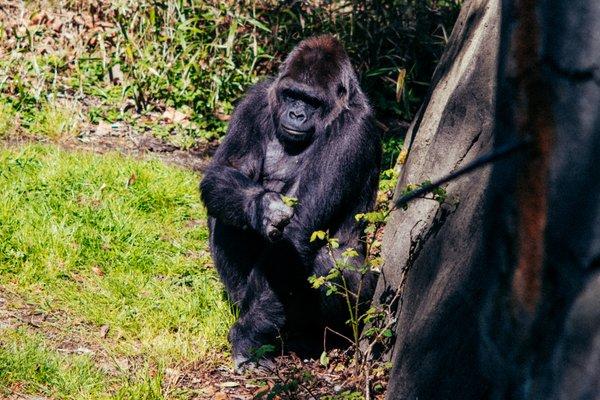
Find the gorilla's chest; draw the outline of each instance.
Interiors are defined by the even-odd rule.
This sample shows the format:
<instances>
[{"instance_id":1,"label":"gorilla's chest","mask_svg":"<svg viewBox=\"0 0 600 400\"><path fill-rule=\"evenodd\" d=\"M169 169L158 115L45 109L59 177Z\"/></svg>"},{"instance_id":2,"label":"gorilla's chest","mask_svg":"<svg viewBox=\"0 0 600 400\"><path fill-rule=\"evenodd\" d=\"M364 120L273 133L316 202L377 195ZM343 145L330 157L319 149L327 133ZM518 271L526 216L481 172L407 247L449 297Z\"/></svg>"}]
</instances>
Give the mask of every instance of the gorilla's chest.
<instances>
[{"instance_id":1,"label":"gorilla's chest","mask_svg":"<svg viewBox=\"0 0 600 400\"><path fill-rule=\"evenodd\" d=\"M289 196L294 197L297 191L299 174L303 167L302 162L302 153L297 155L293 155L286 153L279 140L276 139L269 142L267 146L265 157L263 164L262 177L262 183L265 189L277 192Z\"/></svg>"}]
</instances>

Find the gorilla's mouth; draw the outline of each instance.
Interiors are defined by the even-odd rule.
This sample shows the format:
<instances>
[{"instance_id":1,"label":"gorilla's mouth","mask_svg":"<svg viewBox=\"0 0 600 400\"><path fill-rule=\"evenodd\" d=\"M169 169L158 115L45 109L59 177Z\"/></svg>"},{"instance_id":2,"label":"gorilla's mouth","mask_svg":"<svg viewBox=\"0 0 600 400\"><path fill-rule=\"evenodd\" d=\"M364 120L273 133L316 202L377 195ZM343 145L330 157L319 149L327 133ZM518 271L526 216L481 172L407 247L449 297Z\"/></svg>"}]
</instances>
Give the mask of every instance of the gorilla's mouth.
<instances>
[{"instance_id":1,"label":"gorilla's mouth","mask_svg":"<svg viewBox=\"0 0 600 400\"><path fill-rule=\"evenodd\" d=\"M287 127L283 125L281 125L282 130L286 132L288 134L294 137L301 137L306 135L311 132L304 130L298 130Z\"/></svg>"}]
</instances>

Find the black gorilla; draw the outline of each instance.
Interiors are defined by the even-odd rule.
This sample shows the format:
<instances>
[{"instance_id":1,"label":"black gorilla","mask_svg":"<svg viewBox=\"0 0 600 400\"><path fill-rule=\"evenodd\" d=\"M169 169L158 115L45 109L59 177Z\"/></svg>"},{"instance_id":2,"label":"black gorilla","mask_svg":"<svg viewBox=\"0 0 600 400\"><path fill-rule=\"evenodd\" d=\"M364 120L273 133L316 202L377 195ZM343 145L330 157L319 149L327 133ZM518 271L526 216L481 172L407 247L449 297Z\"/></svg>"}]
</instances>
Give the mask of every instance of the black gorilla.
<instances>
[{"instance_id":1,"label":"black gorilla","mask_svg":"<svg viewBox=\"0 0 600 400\"><path fill-rule=\"evenodd\" d=\"M370 210L374 203L377 188L381 149L379 134L373 128L371 110L344 49L333 36L319 36L302 41L288 56L275 79L268 79L254 86L235 110L228 131L200 185L202 198L208 209L211 251L217 269L231 299L240 307L240 317L229 333L236 368L247 361L253 350L265 344L281 343L288 349L306 353L322 343L325 326L344 331L348 313L343 299L311 288L307 278L312 275L326 275L333 266L333 261L323 242L310 242L311 233L318 230L328 230L331 236L339 239L340 250L351 246L364 256L363 226L355 221L355 215ZM375 281L374 276L368 275L361 294L367 301L371 297ZM297 198L299 203L293 208L283 203L281 195ZM356 291L359 279L358 274L348 272L347 279Z\"/></svg>"}]
</instances>

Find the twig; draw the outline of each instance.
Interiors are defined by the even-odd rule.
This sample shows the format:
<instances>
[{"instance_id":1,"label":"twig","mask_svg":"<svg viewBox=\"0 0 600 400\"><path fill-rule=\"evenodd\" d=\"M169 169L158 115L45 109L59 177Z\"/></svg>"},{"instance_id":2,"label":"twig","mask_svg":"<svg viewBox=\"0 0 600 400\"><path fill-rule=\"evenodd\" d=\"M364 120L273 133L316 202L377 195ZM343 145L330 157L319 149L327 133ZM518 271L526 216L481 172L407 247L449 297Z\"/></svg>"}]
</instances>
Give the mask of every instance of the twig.
<instances>
[{"instance_id":1,"label":"twig","mask_svg":"<svg viewBox=\"0 0 600 400\"><path fill-rule=\"evenodd\" d=\"M424 195L445 184L491 163L513 154L517 151L521 150L531 143L529 136L524 138L511 142L492 151L480 157L463 167L429 184L424 185L420 188L413 191L403 196L394 202L394 206L391 210L397 209L405 205L409 202Z\"/></svg>"}]
</instances>

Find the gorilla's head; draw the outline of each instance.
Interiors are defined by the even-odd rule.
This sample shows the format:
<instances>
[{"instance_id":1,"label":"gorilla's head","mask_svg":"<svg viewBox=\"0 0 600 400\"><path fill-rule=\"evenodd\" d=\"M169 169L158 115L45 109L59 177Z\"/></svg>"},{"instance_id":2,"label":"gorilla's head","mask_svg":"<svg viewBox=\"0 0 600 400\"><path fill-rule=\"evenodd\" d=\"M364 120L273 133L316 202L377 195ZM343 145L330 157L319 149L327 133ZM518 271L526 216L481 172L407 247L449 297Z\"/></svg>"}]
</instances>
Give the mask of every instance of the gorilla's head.
<instances>
[{"instance_id":1,"label":"gorilla's head","mask_svg":"<svg viewBox=\"0 0 600 400\"><path fill-rule=\"evenodd\" d=\"M343 47L333 36L325 35L304 40L293 49L280 68L279 73L270 90L269 101L278 136L282 140L294 143L307 143L317 135L323 134L342 112L353 105L368 108L367 101L361 91L354 71Z\"/></svg>"}]
</instances>

